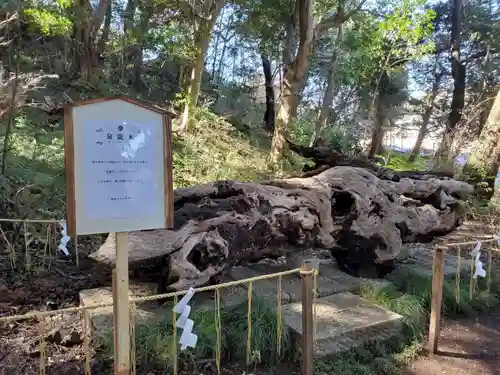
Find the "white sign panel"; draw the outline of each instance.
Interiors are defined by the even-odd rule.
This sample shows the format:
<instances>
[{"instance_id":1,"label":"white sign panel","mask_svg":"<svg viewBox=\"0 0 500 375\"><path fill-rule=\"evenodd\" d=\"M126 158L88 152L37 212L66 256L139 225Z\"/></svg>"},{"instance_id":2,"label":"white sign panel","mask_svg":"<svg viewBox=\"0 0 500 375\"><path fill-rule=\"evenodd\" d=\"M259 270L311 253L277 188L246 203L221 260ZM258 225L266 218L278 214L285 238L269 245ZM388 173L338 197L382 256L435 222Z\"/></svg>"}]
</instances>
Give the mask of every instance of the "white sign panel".
<instances>
[{"instance_id":1,"label":"white sign panel","mask_svg":"<svg viewBox=\"0 0 500 375\"><path fill-rule=\"evenodd\" d=\"M77 234L85 234L109 232L121 232L165 227L165 185L164 144L165 132L163 115L159 113L120 99L115 99L73 107L72 111L74 140L74 173L75 217Z\"/></svg>"}]
</instances>

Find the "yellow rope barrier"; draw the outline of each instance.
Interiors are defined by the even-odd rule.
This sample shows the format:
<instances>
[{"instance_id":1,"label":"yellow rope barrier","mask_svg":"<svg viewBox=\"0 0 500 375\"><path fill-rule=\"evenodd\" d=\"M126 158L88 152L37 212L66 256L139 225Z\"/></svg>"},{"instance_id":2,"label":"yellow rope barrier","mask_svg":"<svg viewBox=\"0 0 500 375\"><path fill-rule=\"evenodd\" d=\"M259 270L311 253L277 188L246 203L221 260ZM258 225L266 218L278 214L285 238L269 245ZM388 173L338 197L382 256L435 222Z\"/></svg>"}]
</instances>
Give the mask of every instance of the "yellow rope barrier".
<instances>
[{"instance_id":1,"label":"yellow rope barrier","mask_svg":"<svg viewBox=\"0 0 500 375\"><path fill-rule=\"evenodd\" d=\"M51 311L44 311L29 313L22 315L15 315L3 317L0 317L0 323L32 319L42 316L58 315L58 314L79 312L91 310L99 308L110 307L114 305L111 301L106 303L94 304L86 306L81 306L62 309ZM220 284L197 288L194 288L194 292L197 293L209 291L213 291L217 289L222 289L245 284L252 282L275 278L288 275L295 274L300 272L300 268L289 270L277 273L258 276L246 279L228 282ZM148 302L180 296L187 294L188 290L181 291L142 297L131 298L129 303L139 303ZM306 274L313 274L314 270L310 272L306 272Z\"/></svg>"},{"instance_id":2,"label":"yellow rope barrier","mask_svg":"<svg viewBox=\"0 0 500 375\"><path fill-rule=\"evenodd\" d=\"M248 299L247 322L247 342L246 361L247 365L250 365L251 361L252 351L252 289L253 289L252 285L252 281L251 280L248 284Z\"/></svg>"},{"instance_id":3,"label":"yellow rope barrier","mask_svg":"<svg viewBox=\"0 0 500 375\"><path fill-rule=\"evenodd\" d=\"M215 319L216 339L215 358L217 371L218 375L220 375L221 371L221 366L222 344L222 340L221 333L222 329L221 325L220 306L220 293L219 289L215 289Z\"/></svg>"},{"instance_id":4,"label":"yellow rope barrier","mask_svg":"<svg viewBox=\"0 0 500 375\"><path fill-rule=\"evenodd\" d=\"M445 250L455 246L461 246L476 245L478 240L472 240L474 241L469 241L452 243L448 244L440 245L436 248L442 249L440 250ZM482 244L485 244L497 241L498 237L490 237L488 238L481 238L480 240Z\"/></svg>"},{"instance_id":5,"label":"yellow rope barrier","mask_svg":"<svg viewBox=\"0 0 500 375\"><path fill-rule=\"evenodd\" d=\"M21 223L60 223L61 221L62 220L50 219L16 219L0 218L0 222L4 222Z\"/></svg>"},{"instance_id":6,"label":"yellow rope barrier","mask_svg":"<svg viewBox=\"0 0 500 375\"><path fill-rule=\"evenodd\" d=\"M282 334L282 276L278 276L277 281L277 311L276 315L277 319L276 334L277 335L276 340L276 355L278 359L281 357Z\"/></svg>"},{"instance_id":7,"label":"yellow rope barrier","mask_svg":"<svg viewBox=\"0 0 500 375\"><path fill-rule=\"evenodd\" d=\"M173 375L177 375L177 336L176 317L176 313L172 311L172 322L173 326L172 343L172 357ZM174 306L176 306L178 301L177 297L178 296L174 295Z\"/></svg>"}]
</instances>

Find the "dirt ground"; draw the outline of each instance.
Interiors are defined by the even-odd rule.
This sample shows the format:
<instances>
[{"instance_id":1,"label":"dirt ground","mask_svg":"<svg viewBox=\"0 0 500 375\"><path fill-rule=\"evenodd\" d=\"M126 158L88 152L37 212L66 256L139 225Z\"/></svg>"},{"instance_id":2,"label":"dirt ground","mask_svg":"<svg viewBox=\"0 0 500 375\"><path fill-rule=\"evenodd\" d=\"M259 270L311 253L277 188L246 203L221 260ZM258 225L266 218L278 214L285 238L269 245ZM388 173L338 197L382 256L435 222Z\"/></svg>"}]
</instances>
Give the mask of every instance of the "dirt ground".
<instances>
[{"instance_id":1,"label":"dirt ground","mask_svg":"<svg viewBox=\"0 0 500 375\"><path fill-rule=\"evenodd\" d=\"M74 260L67 260L53 255L50 272L37 251L31 254L31 262L32 272L28 278L22 270L12 271L5 254L0 254L0 316L24 314L31 311L41 311L54 310L79 305L78 292L83 289L111 285L111 270L85 259L86 249L95 248L95 243L89 242L87 248L83 239L80 248L80 268L76 267ZM80 315L75 314L57 314L51 318L45 318L38 322L34 320L4 323L0 323L0 375L31 375L40 374L40 352L39 343L44 336L46 343L46 375L69 375L84 374L83 365L84 352L82 342L83 336ZM500 332L500 309L493 313L470 320L464 320L456 322L445 322L442 334L441 347L442 353L438 356L418 360L405 375L426 375L454 373L458 375L495 374L500 367L500 341L495 341ZM456 232L449 236L440 239L440 243L472 240L479 237L491 235L491 230L485 226L467 222ZM111 361L91 361L92 375L110 374ZM238 367L229 367L224 370L224 375L240 375L246 372ZM211 364L206 364L200 372L206 375L215 374L217 369ZM24 265L24 250L19 250L18 265ZM259 372L266 375L289 373L277 369L276 372ZM138 369L141 375L156 375L157 373Z\"/></svg>"},{"instance_id":2,"label":"dirt ground","mask_svg":"<svg viewBox=\"0 0 500 375\"><path fill-rule=\"evenodd\" d=\"M445 321L440 337L439 348L439 354L421 358L411 365L405 375L441 375L445 374L456 375L494 375L500 373L500 308L474 318L462 319L455 321Z\"/></svg>"}]
</instances>

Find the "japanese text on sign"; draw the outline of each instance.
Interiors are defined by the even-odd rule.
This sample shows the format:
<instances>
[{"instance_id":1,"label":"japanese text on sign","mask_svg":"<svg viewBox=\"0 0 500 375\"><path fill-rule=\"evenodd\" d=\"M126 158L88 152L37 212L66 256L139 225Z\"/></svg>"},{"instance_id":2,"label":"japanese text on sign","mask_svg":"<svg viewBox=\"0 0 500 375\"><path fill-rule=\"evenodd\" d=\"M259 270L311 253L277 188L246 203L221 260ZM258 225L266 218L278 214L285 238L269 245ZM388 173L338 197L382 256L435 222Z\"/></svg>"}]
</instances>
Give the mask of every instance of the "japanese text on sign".
<instances>
[{"instance_id":1,"label":"japanese text on sign","mask_svg":"<svg viewBox=\"0 0 500 375\"><path fill-rule=\"evenodd\" d=\"M158 128L153 125L130 123L123 121L116 123L95 121L86 125L86 130L84 138L85 152L85 204L86 216L90 219L106 219L126 217L132 214L136 217L147 217L161 215L163 208L151 200L159 194L162 186L158 186L154 171L158 169L158 163L163 160L163 156L158 151L161 150L162 134L158 134Z\"/></svg>"}]
</instances>

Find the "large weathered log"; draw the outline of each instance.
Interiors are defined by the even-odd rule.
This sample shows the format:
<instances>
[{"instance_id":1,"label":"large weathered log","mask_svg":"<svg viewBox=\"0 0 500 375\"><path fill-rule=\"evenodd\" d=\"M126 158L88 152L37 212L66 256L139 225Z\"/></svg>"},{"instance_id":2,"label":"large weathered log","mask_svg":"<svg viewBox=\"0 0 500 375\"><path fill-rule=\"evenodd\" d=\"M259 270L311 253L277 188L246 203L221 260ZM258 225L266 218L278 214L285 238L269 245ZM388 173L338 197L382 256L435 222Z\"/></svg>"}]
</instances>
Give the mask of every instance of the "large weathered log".
<instances>
[{"instance_id":1,"label":"large weathered log","mask_svg":"<svg viewBox=\"0 0 500 375\"><path fill-rule=\"evenodd\" d=\"M301 248L327 248L342 266L355 273L365 266L377 267L385 272L389 271L403 243L426 239L449 232L461 224L460 200L474 191L470 185L458 181L433 179L423 180L401 179L397 182L380 179L365 169L342 166L328 169L311 178L298 178L270 181L259 184L230 181L219 181L175 191L175 229L134 232L129 233L129 252L131 265L154 263L161 258L169 260L168 277L170 289L179 289L206 284L225 269L241 263L256 261L267 257L274 258ZM90 257L113 264L115 255L114 236L110 235L104 245Z\"/></svg>"},{"instance_id":2,"label":"large weathered log","mask_svg":"<svg viewBox=\"0 0 500 375\"><path fill-rule=\"evenodd\" d=\"M370 171L381 179L398 181L402 178L411 178L420 180L424 180L436 178L452 178L454 175L444 172L401 171L394 171L377 165L371 160L364 156L349 156L345 155L325 146L309 147L293 143L290 140L286 139L290 149L301 156L312 160L314 165L310 166L306 165L300 177L311 177L329 168L337 166L348 166L364 168Z\"/></svg>"}]
</instances>

